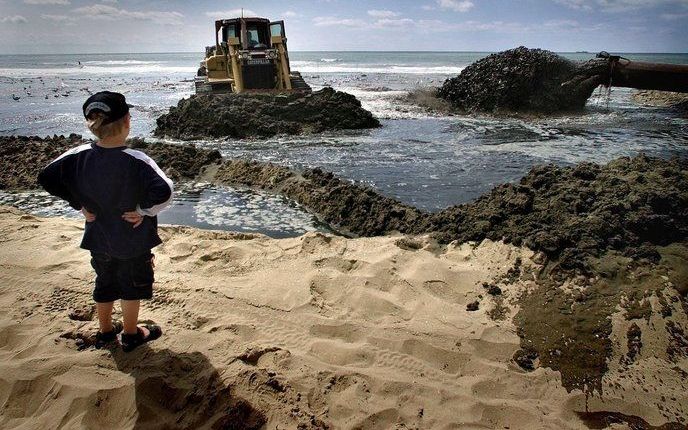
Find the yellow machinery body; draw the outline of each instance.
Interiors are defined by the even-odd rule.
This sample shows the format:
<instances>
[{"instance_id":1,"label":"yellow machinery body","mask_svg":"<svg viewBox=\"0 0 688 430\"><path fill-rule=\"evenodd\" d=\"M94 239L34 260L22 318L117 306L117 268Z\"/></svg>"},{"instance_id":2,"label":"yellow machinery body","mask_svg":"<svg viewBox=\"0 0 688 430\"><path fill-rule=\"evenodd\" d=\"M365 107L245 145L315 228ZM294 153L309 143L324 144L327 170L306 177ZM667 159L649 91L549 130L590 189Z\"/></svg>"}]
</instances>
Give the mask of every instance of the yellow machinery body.
<instances>
[{"instance_id":1,"label":"yellow machinery body","mask_svg":"<svg viewBox=\"0 0 688 430\"><path fill-rule=\"evenodd\" d=\"M290 92L296 91L307 92L312 91L298 72L292 72L290 68L286 34L283 21L272 22L263 18L235 18L215 21L215 46L206 47L206 54L195 80L197 93Z\"/></svg>"}]
</instances>

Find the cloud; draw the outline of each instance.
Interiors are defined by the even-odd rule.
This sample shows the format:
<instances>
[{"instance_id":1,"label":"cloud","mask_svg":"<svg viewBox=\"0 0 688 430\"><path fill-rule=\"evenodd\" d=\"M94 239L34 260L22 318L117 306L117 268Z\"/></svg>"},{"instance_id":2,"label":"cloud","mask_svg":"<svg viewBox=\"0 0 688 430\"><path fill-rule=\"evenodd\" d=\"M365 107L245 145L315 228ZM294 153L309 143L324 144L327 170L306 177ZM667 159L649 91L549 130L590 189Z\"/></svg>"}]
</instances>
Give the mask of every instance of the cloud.
<instances>
[{"instance_id":1,"label":"cloud","mask_svg":"<svg viewBox=\"0 0 688 430\"><path fill-rule=\"evenodd\" d=\"M173 11L131 11L123 9L119 9L113 6L101 4L94 4L94 5L77 8L74 12L85 17L96 19L109 20L126 19L130 19L146 21L150 21L157 24L177 25L182 23L184 17L181 13Z\"/></svg>"},{"instance_id":2,"label":"cloud","mask_svg":"<svg viewBox=\"0 0 688 430\"><path fill-rule=\"evenodd\" d=\"M575 30L580 29L581 26L579 22L574 20L567 20L563 19L561 20L550 20L543 23L540 27L543 30L556 31L560 31Z\"/></svg>"},{"instance_id":3,"label":"cloud","mask_svg":"<svg viewBox=\"0 0 688 430\"><path fill-rule=\"evenodd\" d=\"M469 0L437 0L438 6L442 9L447 9L463 13L468 11L474 7L474 3Z\"/></svg>"},{"instance_id":4,"label":"cloud","mask_svg":"<svg viewBox=\"0 0 688 430\"><path fill-rule=\"evenodd\" d=\"M0 23L1 23L24 24L28 22L26 18L22 16L18 15L15 15L13 16L0 17Z\"/></svg>"},{"instance_id":5,"label":"cloud","mask_svg":"<svg viewBox=\"0 0 688 430\"><path fill-rule=\"evenodd\" d=\"M99 19L106 19L113 20L121 17L120 10L112 6L102 5L91 5L74 9L75 13Z\"/></svg>"},{"instance_id":6,"label":"cloud","mask_svg":"<svg viewBox=\"0 0 688 430\"><path fill-rule=\"evenodd\" d=\"M35 5L68 5L70 4L70 0L24 0L22 1L26 4Z\"/></svg>"},{"instance_id":7,"label":"cloud","mask_svg":"<svg viewBox=\"0 0 688 430\"><path fill-rule=\"evenodd\" d=\"M368 10L367 13L370 16L377 18L393 18L398 16L401 14L388 10Z\"/></svg>"},{"instance_id":8,"label":"cloud","mask_svg":"<svg viewBox=\"0 0 688 430\"><path fill-rule=\"evenodd\" d=\"M584 10L588 11L593 9L588 3L588 0L554 0L554 2L575 10Z\"/></svg>"},{"instance_id":9,"label":"cloud","mask_svg":"<svg viewBox=\"0 0 688 430\"><path fill-rule=\"evenodd\" d=\"M393 27L407 27L415 25L415 21L411 19L406 18L394 19L383 18L376 21L373 26L378 28Z\"/></svg>"},{"instance_id":10,"label":"cloud","mask_svg":"<svg viewBox=\"0 0 688 430\"><path fill-rule=\"evenodd\" d=\"M240 17L242 16L242 8L238 8L224 11L216 11L206 12L205 15L212 18L219 19L228 19ZM259 17L260 15L254 11L249 9L243 9L243 17Z\"/></svg>"},{"instance_id":11,"label":"cloud","mask_svg":"<svg viewBox=\"0 0 688 430\"><path fill-rule=\"evenodd\" d=\"M313 24L318 27L331 26L339 26L357 28L361 28L369 26L369 25L366 21L359 19L341 18L329 16L320 16L313 18Z\"/></svg>"},{"instance_id":12,"label":"cloud","mask_svg":"<svg viewBox=\"0 0 688 430\"><path fill-rule=\"evenodd\" d=\"M299 16L299 14L293 11L289 10L282 13L282 16L286 18L294 18Z\"/></svg>"},{"instance_id":13,"label":"cloud","mask_svg":"<svg viewBox=\"0 0 688 430\"><path fill-rule=\"evenodd\" d=\"M575 10L591 11L597 9L606 12L623 12L635 10L644 9L662 6L681 6L688 7L688 0L553 0L554 2Z\"/></svg>"},{"instance_id":14,"label":"cloud","mask_svg":"<svg viewBox=\"0 0 688 430\"><path fill-rule=\"evenodd\" d=\"M602 10L609 11L624 11L643 8L652 7L664 2L666 2L662 0L597 0L596 2Z\"/></svg>"},{"instance_id":15,"label":"cloud","mask_svg":"<svg viewBox=\"0 0 688 430\"><path fill-rule=\"evenodd\" d=\"M578 22L574 20L552 20L531 24L525 24L520 22L508 21L498 21L484 22L471 20L460 22L448 22L440 20L420 20L415 23L420 30L425 33L460 32L487 32L505 34L516 34L521 35L529 33L577 33L583 31L597 31L601 30L601 24L583 26Z\"/></svg>"},{"instance_id":16,"label":"cloud","mask_svg":"<svg viewBox=\"0 0 688 430\"><path fill-rule=\"evenodd\" d=\"M43 19L58 22L65 22L75 20L73 19L75 18L64 15L63 15L42 14L41 17Z\"/></svg>"},{"instance_id":17,"label":"cloud","mask_svg":"<svg viewBox=\"0 0 688 430\"><path fill-rule=\"evenodd\" d=\"M314 25L318 27L326 27L330 26L339 27L357 28L378 29L407 26L414 26L417 24L414 20L406 18L382 18L371 21L353 18L342 18L334 16L319 16L312 19Z\"/></svg>"},{"instance_id":18,"label":"cloud","mask_svg":"<svg viewBox=\"0 0 688 430\"><path fill-rule=\"evenodd\" d=\"M661 18L668 21L673 21L688 18L688 13L665 13L661 15Z\"/></svg>"},{"instance_id":19,"label":"cloud","mask_svg":"<svg viewBox=\"0 0 688 430\"><path fill-rule=\"evenodd\" d=\"M314 25L320 27L330 26L345 27L360 29L382 29L397 30L402 27L406 29L413 29L423 33L462 32L484 32L518 34L537 32L574 32L586 30L599 30L599 28L592 26L583 27L580 23L574 20L552 20L541 22L537 24L525 24L518 22L493 21L487 22L470 20L461 22L449 22L441 20L416 20L408 18L383 18L372 21L350 18L342 18L334 16L313 17Z\"/></svg>"},{"instance_id":20,"label":"cloud","mask_svg":"<svg viewBox=\"0 0 688 430\"><path fill-rule=\"evenodd\" d=\"M665 3L671 3L674 1L668 0L596 0L596 2L603 10L610 11L622 11L653 7ZM681 3L681 1L677 1L676 3Z\"/></svg>"}]
</instances>

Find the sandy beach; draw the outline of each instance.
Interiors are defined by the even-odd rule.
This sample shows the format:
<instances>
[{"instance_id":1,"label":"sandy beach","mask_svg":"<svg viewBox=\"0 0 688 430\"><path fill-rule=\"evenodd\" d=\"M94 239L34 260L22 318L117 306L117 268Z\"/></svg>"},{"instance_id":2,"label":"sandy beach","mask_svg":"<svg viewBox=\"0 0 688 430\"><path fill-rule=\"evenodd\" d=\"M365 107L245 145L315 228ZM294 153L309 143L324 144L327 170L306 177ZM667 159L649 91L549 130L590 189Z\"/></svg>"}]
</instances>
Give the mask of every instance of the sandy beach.
<instances>
[{"instance_id":1,"label":"sandy beach","mask_svg":"<svg viewBox=\"0 0 688 430\"><path fill-rule=\"evenodd\" d=\"M569 392L562 386L560 373L541 366L528 373L512 360L521 343L512 319L518 309L516 298L536 285L532 277L539 271L531 250L495 242L439 246L427 236L396 236L350 239L313 232L297 238L276 240L260 235L207 231L167 225L161 228L164 244L156 249L156 297L145 305L141 317L163 325L165 337L130 354L87 347L98 327L92 316L91 285L93 276L86 251L77 248L83 227L80 222L56 218L38 218L4 206L0 210L0 310L0 426L4 428L194 428L283 429L350 428L354 429L547 428L600 428L599 423L622 422L658 426L673 421L667 428L679 428L688 416L686 388L688 361L681 355L673 362L667 359L663 319L653 313L647 320L633 321L642 327L644 349L629 361L634 346L625 336L630 324L619 311L613 320L612 354L601 394L587 396L580 389ZM518 263L525 275L512 282L501 282L499 300L487 293L483 284L502 278ZM670 300L675 323L686 326L686 316L677 300ZM477 311L466 305L478 301Z\"/></svg>"}]
</instances>

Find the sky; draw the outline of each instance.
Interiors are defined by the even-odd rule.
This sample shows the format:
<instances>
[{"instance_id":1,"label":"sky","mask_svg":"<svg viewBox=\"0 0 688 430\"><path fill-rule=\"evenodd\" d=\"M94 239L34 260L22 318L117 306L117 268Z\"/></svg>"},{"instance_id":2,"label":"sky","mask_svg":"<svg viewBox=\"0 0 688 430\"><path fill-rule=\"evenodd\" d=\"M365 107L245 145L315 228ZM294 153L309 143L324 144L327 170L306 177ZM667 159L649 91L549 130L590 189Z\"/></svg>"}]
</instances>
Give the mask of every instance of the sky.
<instances>
[{"instance_id":1,"label":"sky","mask_svg":"<svg viewBox=\"0 0 688 430\"><path fill-rule=\"evenodd\" d=\"M229 1L201 0L195 1L165 0L0 0L0 54L35 53L190 52L197 52L214 43L213 23L214 19L236 17L244 10L244 14L285 21L289 50L440 51L498 51L522 45L562 52L584 51L637 52L688 52L688 0L379 0L367 1L345 0L273 0Z\"/></svg>"}]
</instances>

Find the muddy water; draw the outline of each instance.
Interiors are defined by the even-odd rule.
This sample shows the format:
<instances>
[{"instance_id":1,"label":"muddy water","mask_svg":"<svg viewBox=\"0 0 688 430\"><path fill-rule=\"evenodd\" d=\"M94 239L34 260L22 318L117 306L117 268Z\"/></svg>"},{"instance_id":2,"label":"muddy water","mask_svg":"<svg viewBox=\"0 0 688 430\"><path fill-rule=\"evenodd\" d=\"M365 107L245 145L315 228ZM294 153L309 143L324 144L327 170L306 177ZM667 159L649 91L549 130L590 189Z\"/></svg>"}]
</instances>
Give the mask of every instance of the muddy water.
<instances>
[{"instance_id":1,"label":"muddy water","mask_svg":"<svg viewBox=\"0 0 688 430\"><path fill-rule=\"evenodd\" d=\"M520 119L481 116L436 117L397 100L411 89L439 84L485 54L475 53L292 53L292 64L315 89L328 85L355 95L384 123L381 129L299 137L275 138L264 141L242 140L197 142L200 146L219 149L225 157L245 157L297 167L321 167L342 177L372 185L384 194L429 211L436 211L451 205L472 200L497 184L518 180L535 164L552 163L567 165L582 161L606 162L619 156L640 153L663 157L688 156L688 120L667 109L637 106L631 99L631 90L615 89L608 100L603 94L593 96L583 114L548 118ZM155 127L155 118L179 100L192 93L192 79L201 54L119 54L115 56L0 56L0 134L22 134L35 135L81 133L88 137L80 118L80 107L89 92L108 89L125 92L133 105L133 135L148 137ZM205 190L200 197L183 195L165 217L202 227L239 228L235 222L220 222L218 217L202 217L198 214L211 210L218 215L225 205L243 205L245 201L229 196L210 199ZM258 206L242 208L242 225L254 226L278 216L281 234L293 234L291 212ZM688 57L680 55L627 56L644 61L688 63ZM568 57L587 59L591 55L575 54ZM297 219L308 219L302 211ZM318 228L313 222L307 228Z\"/></svg>"}]
</instances>

